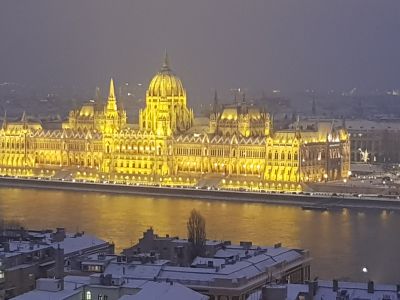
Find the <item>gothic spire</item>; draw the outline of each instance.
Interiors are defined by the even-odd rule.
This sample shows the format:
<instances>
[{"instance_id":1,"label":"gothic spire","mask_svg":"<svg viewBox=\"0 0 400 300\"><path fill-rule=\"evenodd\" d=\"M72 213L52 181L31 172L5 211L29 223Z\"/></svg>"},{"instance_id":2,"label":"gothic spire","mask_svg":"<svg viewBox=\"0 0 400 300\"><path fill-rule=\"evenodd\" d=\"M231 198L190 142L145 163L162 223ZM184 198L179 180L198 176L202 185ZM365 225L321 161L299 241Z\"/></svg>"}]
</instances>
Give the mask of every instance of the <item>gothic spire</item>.
<instances>
[{"instance_id":1,"label":"gothic spire","mask_svg":"<svg viewBox=\"0 0 400 300\"><path fill-rule=\"evenodd\" d=\"M5 129L6 129L7 125L7 112L8 111L4 110L4 115L2 124L2 128Z\"/></svg>"},{"instance_id":2,"label":"gothic spire","mask_svg":"<svg viewBox=\"0 0 400 300\"><path fill-rule=\"evenodd\" d=\"M115 91L113 79L112 77L110 81L109 95L108 99L114 99L115 101Z\"/></svg>"},{"instance_id":3,"label":"gothic spire","mask_svg":"<svg viewBox=\"0 0 400 300\"><path fill-rule=\"evenodd\" d=\"M21 122L26 123L27 119L26 115L26 111L24 110L21 118Z\"/></svg>"},{"instance_id":4,"label":"gothic spire","mask_svg":"<svg viewBox=\"0 0 400 300\"><path fill-rule=\"evenodd\" d=\"M116 111L117 109L116 99L115 94L114 82L112 78L111 77L110 83L109 94L107 104L107 110L112 110Z\"/></svg>"}]
</instances>

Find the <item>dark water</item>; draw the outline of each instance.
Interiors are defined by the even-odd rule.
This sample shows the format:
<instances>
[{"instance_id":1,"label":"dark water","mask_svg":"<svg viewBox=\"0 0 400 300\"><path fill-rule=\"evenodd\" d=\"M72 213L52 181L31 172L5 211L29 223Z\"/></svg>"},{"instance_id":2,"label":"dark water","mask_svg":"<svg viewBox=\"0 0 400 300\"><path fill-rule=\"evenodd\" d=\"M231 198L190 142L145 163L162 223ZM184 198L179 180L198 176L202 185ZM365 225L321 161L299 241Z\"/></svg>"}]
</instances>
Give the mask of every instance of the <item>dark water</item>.
<instances>
[{"instance_id":1,"label":"dark water","mask_svg":"<svg viewBox=\"0 0 400 300\"><path fill-rule=\"evenodd\" d=\"M280 242L285 246L310 249L313 257L312 270L314 275L322 279L336 278L354 280L363 280L372 279L378 282L400 283L400 213L377 210L341 210L333 212L317 212L303 211L300 207L244 203L235 203L187 199L175 199L143 196L119 195L26 189L14 189L0 188L0 217L6 220L19 220L24 226L38 229L45 228L66 227L68 231L83 230L115 243L118 251L136 241L150 225L161 235L169 234L186 237L186 221L190 211L195 207L206 217L208 238L230 240L236 242L247 240L260 245L268 245ZM369 274L364 274L360 271L364 265L369 269Z\"/></svg>"}]
</instances>

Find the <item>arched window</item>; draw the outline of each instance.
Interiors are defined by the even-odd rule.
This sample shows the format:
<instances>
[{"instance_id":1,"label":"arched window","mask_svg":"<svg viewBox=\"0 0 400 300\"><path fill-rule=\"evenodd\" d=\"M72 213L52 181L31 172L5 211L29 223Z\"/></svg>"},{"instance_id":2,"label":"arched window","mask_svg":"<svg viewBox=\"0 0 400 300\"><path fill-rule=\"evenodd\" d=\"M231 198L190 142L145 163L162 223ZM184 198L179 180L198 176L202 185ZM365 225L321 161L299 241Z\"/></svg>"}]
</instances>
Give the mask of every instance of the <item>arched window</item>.
<instances>
[{"instance_id":1,"label":"arched window","mask_svg":"<svg viewBox=\"0 0 400 300\"><path fill-rule=\"evenodd\" d=\"M294 154L294 160L298 160L298 154L296 151Z\"/></svg>"},{"instance_id":2,"label":"arched window","mask_svg":"<svg viewBox=\"0 0 400 300\"><path fill-rule=\"evenodd\" d=\"M88 300L92 300L92 295L90 291L86 291L86 298L84 299Z\"/></svg>"},{"instance_id":3,"label":"arched window","mask_svg":"<svg viewBox=\"0 0 400 300\"><path fill-rule=\"evenodd\" d=\"M278 152L276 150L275 155L275 160L278 160Z\"/></svg>"}]
</instances>

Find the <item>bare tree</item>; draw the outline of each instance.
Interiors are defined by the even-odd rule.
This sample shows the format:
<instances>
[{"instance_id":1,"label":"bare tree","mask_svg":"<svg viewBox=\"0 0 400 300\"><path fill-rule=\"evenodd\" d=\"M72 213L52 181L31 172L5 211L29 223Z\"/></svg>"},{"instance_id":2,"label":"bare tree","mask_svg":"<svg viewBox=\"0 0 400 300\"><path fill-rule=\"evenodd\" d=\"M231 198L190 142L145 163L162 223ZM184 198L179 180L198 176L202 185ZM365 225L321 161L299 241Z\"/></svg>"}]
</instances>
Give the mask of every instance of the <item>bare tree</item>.
<instances>
[{"instance_id":1,"label":"bare tree","mask_svg":"<svg viewBox=\"0 0 400 300\"><path fill-rule=\"evenodd\" d=\"M192 250L192 258L204 254L206 238L206 234L205 221L204 217L195 209L193 209L187 222L188 240L191 244Z\"/></svg>"}]
</instances>

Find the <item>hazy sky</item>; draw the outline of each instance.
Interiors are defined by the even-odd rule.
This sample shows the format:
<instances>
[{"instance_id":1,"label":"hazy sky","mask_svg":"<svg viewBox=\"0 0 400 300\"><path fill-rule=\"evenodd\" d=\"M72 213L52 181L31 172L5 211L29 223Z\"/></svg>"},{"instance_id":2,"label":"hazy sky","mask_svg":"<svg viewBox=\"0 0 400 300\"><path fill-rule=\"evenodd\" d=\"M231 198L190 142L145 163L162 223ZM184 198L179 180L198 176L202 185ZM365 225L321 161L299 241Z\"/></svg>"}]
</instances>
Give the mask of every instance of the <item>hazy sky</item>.
<instances>
[{"instance_id":1,"label":"hazy sky","mask_svg":"<svg viewBox=\"0 0 400 300\"><path fill-rule=\"evenodd\" d=\"M277 89L296 91L307 88L322 89L349 89L353 87L364 89L381 88L400 88L400 0L182 0L108 0L0 0L0 81L14 81L36 85L41 88L55 84L88 86L103 85L111 75L119 82L141 82L147 85L151 77L160 67L164 50L168 49L173 69L182 79L193 102L212 97L215 87L223 92L235 87L247 88L251 94Z\"/></svg>"}]
</instances>

